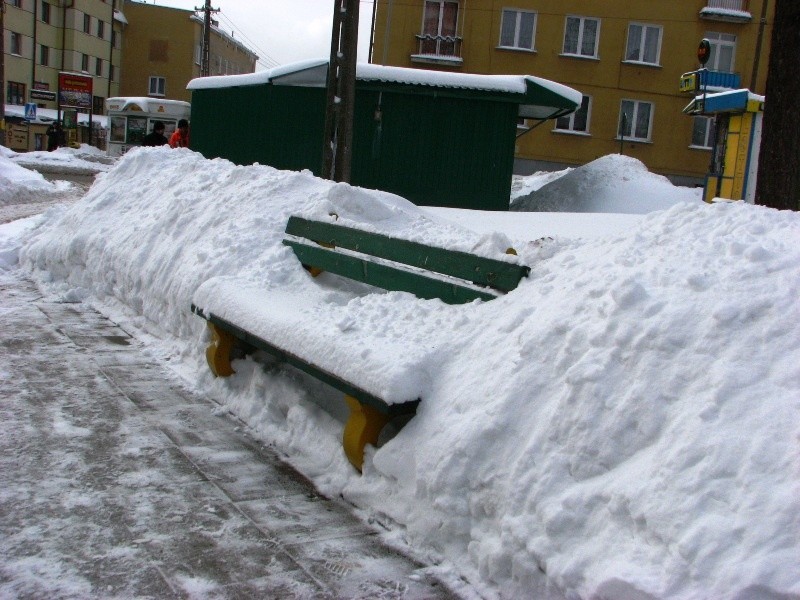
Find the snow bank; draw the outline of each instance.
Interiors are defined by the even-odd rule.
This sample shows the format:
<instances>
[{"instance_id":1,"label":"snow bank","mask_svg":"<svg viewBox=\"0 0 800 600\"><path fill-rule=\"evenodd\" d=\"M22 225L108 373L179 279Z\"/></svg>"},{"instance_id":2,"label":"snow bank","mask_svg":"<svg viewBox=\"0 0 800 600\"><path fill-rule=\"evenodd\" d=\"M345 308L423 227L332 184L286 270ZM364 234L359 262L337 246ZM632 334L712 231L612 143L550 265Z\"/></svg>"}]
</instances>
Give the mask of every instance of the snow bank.
<instances>
[{"instance_id":1,"label":"snow bank","mask_svg":"<svg viewBox=\"0 0 800 600\"><path fill-rule=\"evenodd\" d=\"M46 180L40 173L23 167L16 163L15 159L20 155L0 145L0 207L13 203L18 204L40 200L42 196L61 193L72 186L66 182L59 182L53 183Z\"/></svg>"},{"instance_id":2,"label":"snow bank","mask_svg":"<svg viewBox=\"0 0 800 600\"><path fill-rule=\"evenodd\" d=\"M326 494L341 494L412 547L468 578L485 597L731 599L800 597L797 557L800 551L800 227L799 215L742 204L677 203L668 210L647 215L621 232L582 240L511 238L500 232L482 235L439 220L398 197L318 180L311 175L205 159L189 150L133 149L73 207L46 215L20 252L20 262L69 299L88 298L110 310L125 310L133 323L160 337L172 363L198 391L218 399L313 478ZM190 300L202 284L223 276L264 293L261 309L269 311L268 288L293 290L309 303L334 302L344 328L355 327L367 350L391 322L373 316L407 314L407 323L421 338L433 328L448 351L437 355L418 415L379 449L367 452L364 476L357 476L340 453L341 424L314 405L326 391L273 365L264 369L249 360L235 362L236 377L214 381L203 364L204 322L188 312ZM364 301L353 287L308 278L279 238L292 211L314 216L336 212L342 221L389 234L432 241L493 256L512 244L532 273L515 292L491 302L455 307L388 293ZM612 188L626 204L644 203L659 193L651 177L618 158L603 161L607 182L574 190L592 199ZM366 301L371 321L362 320Z\"/></svg>"},{"instance_id":3,"label":"snow bank","mask_svg":"<svg viewBox=\"0 0 800 600\"><path fill-rule=\"evenodd\" d=\"M518 192L512 194L511 211L528 211L590 213L644 213L667 209L680 202L700 202L702 198L701 190L673 185L666 177L650 173L641 161L623 155L613 154L602 157L584 165L561 172L549 183L526 193L524 181L517 182ZM538 182L542 177L535 177Z\"/></svg>"}]
</instances>

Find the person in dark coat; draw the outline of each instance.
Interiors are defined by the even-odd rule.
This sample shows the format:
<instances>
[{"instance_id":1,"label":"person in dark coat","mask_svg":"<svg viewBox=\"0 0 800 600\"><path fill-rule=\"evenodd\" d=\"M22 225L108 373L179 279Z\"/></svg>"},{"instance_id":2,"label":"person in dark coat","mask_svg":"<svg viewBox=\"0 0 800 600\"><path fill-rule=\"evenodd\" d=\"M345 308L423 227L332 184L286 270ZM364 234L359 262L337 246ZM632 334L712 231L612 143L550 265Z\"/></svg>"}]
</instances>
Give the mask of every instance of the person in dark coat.
<instances>
[{"instance_id":1,"label":"person in dark coat","mask_svg":"<svg viewBox=\"0 0 800 600\"><path fill-rule=\"evenodd\" d=\"M168 140L164 135L165 126L163 122L159 121L155 121L153 125L153 131L144 137L142 143L143 146L161 146L167 144Z\"/></svg>"},{"instance_id":2,"label":"person in dark coat","mask_svg":"<svg viewBox=\"0 0 800 600\"><path fill-rule=\"evenodd\" d=\"M55 151L58 147L66 145L65 140L66 137L60 122L56 121L51 123L45 133L48 141L47 148L48 151Z\"/></svg>"}]
</instances>

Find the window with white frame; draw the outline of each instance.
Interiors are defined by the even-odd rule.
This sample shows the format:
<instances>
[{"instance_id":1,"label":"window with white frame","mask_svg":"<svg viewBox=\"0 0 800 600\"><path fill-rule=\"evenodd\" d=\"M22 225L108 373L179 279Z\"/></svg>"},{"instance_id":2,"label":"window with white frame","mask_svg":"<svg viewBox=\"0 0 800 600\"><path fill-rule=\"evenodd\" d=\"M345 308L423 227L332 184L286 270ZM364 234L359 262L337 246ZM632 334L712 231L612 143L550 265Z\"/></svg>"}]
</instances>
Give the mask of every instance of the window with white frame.
<instances>
[{"instance_id":1,"label":"window with white frame","mask_svg":"<svg viewBox=\"0 0 800 600\"><path fill-rule=\"evenodd\" d=\"M717 32L706 32L705 37L710 41L710 55L706 67L710 70L730 73L734 73L736 42L736 36L732 34L721 33Z\"/></svg>"},{"instance_id":2,"label":"window with white frame","mask_svg":"<svg viewBox=\"0 0 800 600\"><path fill-rule=\"evenodd\" d=\"M537 13L532 11L513 9L503 9L501 18L500 47L507 48L530 50L534 50L536 23Z\"/></svg>"},{"instance_id":3,"label":"window with white frame","mask_svg":"<svg viewBox=\"0 0 800 600\"><path fill-rule=\"evenodd\" d=\"M710 149L713 147L715 137L714 132L714 119L709 117L701 116L695 116L693 119L693 127L691 145L692 147Z\"/></svg>"},{"instance_id":4,"label":"window with white frame","mask_svg":"<svg viewBox=\"0 0 800 600\"><path fill-rule=\"evenodd\" d=\"M457 28L458 12L459 5L457 1L443 0L426 0L424 9L422 34L420 42L420 54L452 56L456 55Z\"/></svg>"},{"instance_id":5,"label":"window with white frame","mask_svg":"<svg viewBox=\"0 0 800 600\"><path fill-rule=\"evenodd\" d=\"M148 94L152 96L165 96L165 77L151 76L149 79L149 89Z\"/></svg>"},{"instance_id":6,"label":"window with white frame","mask_svg":"<svg viewBox=\"0 0 800 600\"><path fill-rule=\"evenodd\" d=\"M600 20L595 18L575 16L567 16L566 18L563 54L568 55L598 58L598 53L599 32L600 26Z\"/></svg>"},{"instance_id":7,"label":"window with white frame","mask_svg":"<svg viewBox=\"0 0 800 600\"><path fill-rule=\"evenodd\" d=\"M569 131L584 133L588 133L589 129L591 98L585 95L582 98L581 106L572 114L560 117L557 119L555 128L558 130Z\"/></svg>"},{"instance_id":8,"label":"window with white frame","mask_svg":"<svg viewBox=\"0 0 800 600\"><path fill-rule=\"evenodd\" d=\"M627 140L640 141L650 141L653 115L653 104L649 102L624 99L621 104L618 132L618 136Z\"/></svg>"},{"instance_id":9,"label":"window with white frame","mask_svg":"<svg viewBox=\"0 0 800 600\"><path fill-rule=\"evenodd\" d=\"M625 58L626 61L658 65L660 60L660 55L662 32L662 28L659 26L636 23L630 23L628 29L628 37Z\"/></svg>"},{"instance_id":10,"label":"window with white frame","mask_svg":"<svg viewBox=\"0 0 800 600\"><path fill-rule=\"evenodd\" d=\"M10 53L13 55L22 56L22 34L17 32L10 32Z\"/></svg>"}]
</instances>

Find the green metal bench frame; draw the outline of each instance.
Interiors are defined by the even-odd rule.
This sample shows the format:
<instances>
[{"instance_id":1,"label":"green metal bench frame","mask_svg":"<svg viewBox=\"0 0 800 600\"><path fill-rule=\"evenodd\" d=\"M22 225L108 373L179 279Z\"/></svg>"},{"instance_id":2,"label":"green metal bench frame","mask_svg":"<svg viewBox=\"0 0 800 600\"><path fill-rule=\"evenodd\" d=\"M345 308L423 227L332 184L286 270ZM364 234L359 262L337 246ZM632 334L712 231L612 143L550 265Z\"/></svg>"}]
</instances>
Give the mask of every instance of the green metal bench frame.
<instances>
[{"instance_id":1,"label":"green metal bench frame","mask_svg":"<svg viewBox=\"0 0 800 600\"><path fill-rule=\"evenodd\" d=\"M438 298L449 304L467 303L477 299L490 300L514 289L530 270L526 266L476 256L465 252L449 250L338 225L291 216L287 224L284 244L292 248L302 265L314 276L322 272L328 272L390 291L404 291L425 299ZM348 459L360 471L363 464L364 447L368 443L375 445L381 430L388 421L397 416L414 414L421 399L411 397L407 402L390 404L360 387L293 354L288 350L252 334L243 327L219 317L192 303L191 311L207 320L213 338L206 351L208 364L215 376L229 376L235 373L230 363L232 351L236 345L262 350L344 393L351 412L343 432L343 446Z\"/></svg>"}]
</instances>

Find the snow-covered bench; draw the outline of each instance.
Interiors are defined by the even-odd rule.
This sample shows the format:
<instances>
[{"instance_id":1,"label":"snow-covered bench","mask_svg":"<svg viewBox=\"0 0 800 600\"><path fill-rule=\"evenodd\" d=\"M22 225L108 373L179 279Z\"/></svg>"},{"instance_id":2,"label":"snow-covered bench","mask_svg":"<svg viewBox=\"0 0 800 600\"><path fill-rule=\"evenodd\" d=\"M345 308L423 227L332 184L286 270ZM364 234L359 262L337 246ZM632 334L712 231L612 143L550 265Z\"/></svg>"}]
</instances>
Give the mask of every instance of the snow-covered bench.
<instances>
[{"instance_id":1,"label":"snow-covered bench","mask_svg":"<svg viewBox=\"0 0 800 600\"><path fill-rule=\"evenodd\" d=\"M361 336L343 332L341 307L334 302L310 302L294 290L265 288L236 281L215 283L215 292L192 304L191 311L207 320L213 337L205 356L215 376L232 376L231 353L235 346L262 350L343 392L351 412L343 433L343 447L350 462L360 471L366 443L375 444L384 425L395 416L413 414L426 387L425 374L432 357L436 332L429 330L421 340L418 327L404 327L401 320L382 309L370 313L371 317L394 319L386 334L370 340L367 349ZM449 304L464 304L477 299L490 300L514 289L530 270L526 266L367 232L329 222L315 221L293 216L288 221L283 243L291 247L304 268L314 277L324 271L390 291L408 292L424 300L437 298ZM379 294L368 294L373 304L382 302Z\"/></svg>"}]
</instances>

